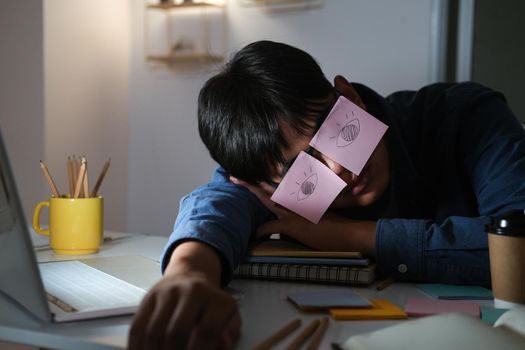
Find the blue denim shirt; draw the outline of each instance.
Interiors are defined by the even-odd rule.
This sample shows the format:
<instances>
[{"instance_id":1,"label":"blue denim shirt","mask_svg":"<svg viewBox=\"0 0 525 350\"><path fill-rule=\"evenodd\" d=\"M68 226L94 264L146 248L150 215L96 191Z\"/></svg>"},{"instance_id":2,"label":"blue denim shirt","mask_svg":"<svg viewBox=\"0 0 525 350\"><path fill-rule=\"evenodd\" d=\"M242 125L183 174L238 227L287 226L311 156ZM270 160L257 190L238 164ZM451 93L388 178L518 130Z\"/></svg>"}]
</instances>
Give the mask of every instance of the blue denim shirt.
<instances>
[{"instance_id":1,"label":"blue denim shirt","mask_svg":"<svg viewBox=\"0 0 525 350\"><path fill-rule=\"evenodd\" d=\"M490 285L490 273L488 253L488 241L485 227L491 216L508 210L525 208L525 131L510 110L501 94L475 83L448 84L440 83L427 86L418 91L401 91L384 98L363 85L353 84L366 104L368 111L390 126L387 135L391 172L390 185L380 204L362 208L348 208L343 214L351 218L377 220L376 239L376 262L380 275L396 277L401 280ZM222 260L222 280L225 285L245 254L250 239L258 226L274 217L249 191L228 181L228 176L222 168L218 168L210 182L198 188L181 200L180 211L162 259L164 268L174 247L185 240L199 240L215 248Z\"/></svg>"}]
</instances>

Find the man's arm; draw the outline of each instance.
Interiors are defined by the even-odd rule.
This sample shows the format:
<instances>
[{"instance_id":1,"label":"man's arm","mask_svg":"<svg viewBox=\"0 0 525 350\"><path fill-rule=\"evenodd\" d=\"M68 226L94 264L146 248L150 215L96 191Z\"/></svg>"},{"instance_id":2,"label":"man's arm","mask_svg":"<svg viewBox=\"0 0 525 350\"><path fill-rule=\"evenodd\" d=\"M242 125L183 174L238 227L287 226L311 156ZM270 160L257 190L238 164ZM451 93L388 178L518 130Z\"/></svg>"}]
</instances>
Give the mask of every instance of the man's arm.
<instances>
[{"instance_id":1,"label":"man's arm","mask_svg":"<svg viewBox=\"0 0 525 350\"><path fill-rule=\"evenodd\" d=\"M220 286L221 264L220 260L217 254L212 248L205 244L195 241L187 241L187 242L180 244L174 251L165 270L165 276L175 276L195 272L199 272L207 279L216 286Z\"/></svg>"},{"instance_id":2,"label":"man's arm","mask_svg":"<svg viewBox=\"0 0 525 350\"><path fill-rule=\"evenodd\" d=\"M235 300L220 288L221 272L221 262L217 253L214 249L203 243L195 241L188 241L178 245L173 252L165 270L163 278L152 288L144 299L134 319L130 330L129 343L129 349L183 349L190 348L199 349L230 348L239 340L241 321Z\"/></svg>"},{"instance_id":3,"label":"man's arm","mask_svg":"<svg viewBox=\"0 0 525 350\"><path fill-rule=\"evenodd\" d=\"M226 172L218 167L211 182L200 187L182 199L173 232L170 236L161 260L163 273L167 267L173 249L183 242L192 241L200 241L213 248L218 255L222 265L221 278L221 286L226 285L231 278L233 271L243 258L251 236L259 225L269 219L270 213L257 199L254 195L244 188L234 185L229 181Z\"/></svg>"},{"instance_id":4,"label":"man's arm","mask_svg":"<svg viewBox=\"0 0 525 350\"><path fill-rule=\"evenodd\" d=\"M182 201L173 232L170 237L162 257L163 278L155 285L144 299L131 327L129 341L130 349L185 348L186 344L193 344L193 348L200 349L214 348L218 343L222 349L231 348L238 338L241 320L235 302L229 294L221 290L220 286L228 284L232 271L242 258L251 235L259 224L268 218L269 213L250 192L229 182L225 171L219 167L210 183L200 187L185 197Z\"/></svg>"},{"instance_id":5,"label":"man's arm","mask_svg":"<svg viewBox=\"0 0 525 350\"><path fill-rule=\"evenodd\" d=\"M435 215L417 219L383 219L378 222L376 239L377 263L383 273L402 279L430 281L434 282L490 285L490 275L487 234L485 228L491 217L509 210L525 208L525 132L506 104L500 94L472 83L458 85L452 85L441 94L423 98L413 97L402 101L417 101L405 109L403 114L425 115L426 111L442 106L438 112L430 113L435 120L426 129L433 135L417 138L431 141L425 146L413 146L414 154L436 144L432 157L418 158L428 160L427 164L437 164L433 171L442 175L435 177L421 175L435 191L429 198L430 204L435 205ZM423 173L425 169L421 165L418 170Z\"/></svg>"}]
</instances>

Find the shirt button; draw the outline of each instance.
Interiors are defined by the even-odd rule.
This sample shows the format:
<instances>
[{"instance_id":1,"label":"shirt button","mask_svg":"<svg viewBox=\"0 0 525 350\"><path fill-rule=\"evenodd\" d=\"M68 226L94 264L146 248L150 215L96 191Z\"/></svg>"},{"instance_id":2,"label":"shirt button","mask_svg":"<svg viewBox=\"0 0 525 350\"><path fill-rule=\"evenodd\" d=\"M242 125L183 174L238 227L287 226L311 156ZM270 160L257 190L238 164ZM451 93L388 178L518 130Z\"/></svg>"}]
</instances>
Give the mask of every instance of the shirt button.
<instances>
[{"instance_id":1,"label":"shirt button","mask_svg":"<svg viewBox=\"0 0 525 350\"><path fill-rule=\"evenodd\" d=\"M398 271L403 274L407 272L408 268L407 269L407 265L403 264L399 264L401 265L398 265Z\"/></svg>"}]
</instances>

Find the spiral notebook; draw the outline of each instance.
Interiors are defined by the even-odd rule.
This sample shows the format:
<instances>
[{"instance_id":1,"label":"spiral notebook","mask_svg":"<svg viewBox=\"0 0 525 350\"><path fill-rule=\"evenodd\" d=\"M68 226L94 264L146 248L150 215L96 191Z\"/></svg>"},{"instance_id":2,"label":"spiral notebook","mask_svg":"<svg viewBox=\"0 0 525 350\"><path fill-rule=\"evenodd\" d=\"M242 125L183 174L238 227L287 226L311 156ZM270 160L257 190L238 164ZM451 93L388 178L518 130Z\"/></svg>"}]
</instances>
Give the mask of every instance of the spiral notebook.
<instances>
[{"instance_id":1,"label":"spiral notebook","mask_svg":"<svg viewBox=\"0 0 525 350\"><path fill-rule=\"evenodd\" d=\"M371 284L375 278L375 264L360 267L346 266L311 265L268 263L246 263L241 265L234 271L234 276L238 278L250 278L259 279L278 280L297 281L359 285Z\"/></svg>"},{"instance_id":2,"label":"spiral notebook","mask_svg":"<svg viewBox=\"0 0 525 350\"><path fill-rule=\"evenodd\" d=\"M234 272L234 276L238 278L247 278L277 280L298 281L358 285L371 284L375 279L375 264L358 252L334 251L322 251L313 249L293 240L281 238L279 234L274 234L270 239L254 243L250 253Z\"/></svg>"}]
</instances>

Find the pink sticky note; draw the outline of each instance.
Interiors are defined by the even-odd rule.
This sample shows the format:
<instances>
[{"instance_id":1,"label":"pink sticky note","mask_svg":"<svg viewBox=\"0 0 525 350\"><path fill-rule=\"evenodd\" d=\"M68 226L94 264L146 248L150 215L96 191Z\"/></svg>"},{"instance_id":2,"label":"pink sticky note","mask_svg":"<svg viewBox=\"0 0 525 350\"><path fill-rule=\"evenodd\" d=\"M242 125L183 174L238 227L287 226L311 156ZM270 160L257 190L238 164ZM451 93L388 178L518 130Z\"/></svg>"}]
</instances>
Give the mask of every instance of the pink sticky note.
<instances>
[{"instance_id":1,"label":"pink sticky note","mask_svg":"<svg viewBox=\"0 0 525 350\"><path fill-rule=\"evenodd\" d=\"M450 300L419 298L409 298L405 305L405 312L412 317L419 317L451 312L467 314L472 316L479 317L479 304L472 301L458 300Z\"/></svg>"},{"instance_id":2,"label":"pink sticky note","mask_svg":"<svg viewBox=\"0 0 525 350\"><path fill-rule=\"evenodd\" d=\"M318 131L311 140L310 145L358 176L384 134L389 127L341 95Z\"/></svg>"},{"instance_id":3,"label":"pink sticky note","mask_svg":"<svg viewBox=\"0 0 525 350\"><path fill-rule=\"evenodd\" d=\"M318 223L322 216L337 196L346 185L346 183L320 161L304 152L300 152L296 159L271 197L273 201L283 206L314 223Z\"/></svg>"}]
</instances>

